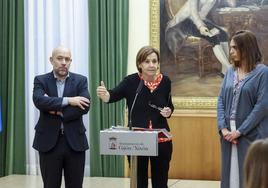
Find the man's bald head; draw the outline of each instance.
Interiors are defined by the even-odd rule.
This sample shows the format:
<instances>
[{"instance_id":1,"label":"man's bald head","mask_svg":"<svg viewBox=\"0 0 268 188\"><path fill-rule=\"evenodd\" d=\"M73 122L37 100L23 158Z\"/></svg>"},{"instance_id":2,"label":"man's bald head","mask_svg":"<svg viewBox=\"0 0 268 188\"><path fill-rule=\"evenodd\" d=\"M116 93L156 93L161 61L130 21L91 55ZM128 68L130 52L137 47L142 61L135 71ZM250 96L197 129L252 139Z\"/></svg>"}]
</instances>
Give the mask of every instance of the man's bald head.
<instances>
[{"instance_id":1,"label":"man's bald head","mask_svg":"<svg viewBox=\"0 0 268 188\"><path fill-rule=\"evenodd\" d=\"M61 52L69 54L71 58L71 53L70 49L61 45L53 49L52 53L52 57L54 57L59 53L63 53Z\"/></svg>"},{"instance_id":2,"label":"man's bald head","mask_svg":"<svg viewBox=\"0 0 268 188\"><path fill-rule=\"evenodd\" d=\"M55 75L56 75L58 79L65 79L68 74L69 68L72 61L71 53L70 49L67 48L63 46L57 46L52 52L52 56L50 57L50 61L53 67L53 71Z\"/></svg>"}]
</instances>

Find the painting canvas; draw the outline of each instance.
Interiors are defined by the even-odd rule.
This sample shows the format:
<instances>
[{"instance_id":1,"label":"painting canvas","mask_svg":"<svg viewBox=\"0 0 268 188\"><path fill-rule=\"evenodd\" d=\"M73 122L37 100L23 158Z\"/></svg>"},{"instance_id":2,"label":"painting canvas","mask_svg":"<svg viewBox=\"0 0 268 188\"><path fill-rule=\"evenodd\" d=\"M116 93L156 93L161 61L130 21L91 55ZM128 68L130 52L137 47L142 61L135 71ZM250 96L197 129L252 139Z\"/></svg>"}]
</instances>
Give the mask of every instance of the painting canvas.
<instances>
[{"instance_id":1,"label":"painting canvas","mask_svg":"<svg viewBox=\"0 0 268 188\"><path fill-rule=\"evenodd\" d=\"M211 108L216 108L216 98L219 92L222 80L227 70L231 65L229 62L229 53L228 44L231 36L238 30L250 30L256 34L262 52L265 60L268 58L268 0L151 0L151 5L159 8L152 7L151 16L152 23L159 13L159 24L151 24L151 31L152 39L155 35L159 35L159 44L161 59L161 71L172 79L172 94L175 100L175 105L180 108L200 108L201 106ZM159 27L158 31L155 27L155 26ZM185 98L189 101L185 103ZM197 100L197 104L193 102ZM176 104L182 102L182 104Z\"/></svg>"}]
</instances>

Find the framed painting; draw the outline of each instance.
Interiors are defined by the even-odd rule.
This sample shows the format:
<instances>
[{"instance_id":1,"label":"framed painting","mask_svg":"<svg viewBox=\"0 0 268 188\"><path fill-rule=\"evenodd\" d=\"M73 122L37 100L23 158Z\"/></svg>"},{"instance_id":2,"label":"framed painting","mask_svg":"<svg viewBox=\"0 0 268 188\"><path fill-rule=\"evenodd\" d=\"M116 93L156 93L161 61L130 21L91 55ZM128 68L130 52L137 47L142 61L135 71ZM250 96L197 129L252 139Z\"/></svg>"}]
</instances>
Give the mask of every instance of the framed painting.
<instances>
[{"instance_id":1,"label":"framed painting","mask_svg":"<svg viewBox=\"0 0 268 188\"><path fill-rule=\"evenodd\" d=\"M229 53L228 44L231 36L238 30L250 30L256 34L260 46L265 59L268 59L268 0L213 0L209 1L203 0L150 0L150 44L160 50L160 60L161 72L169 76L172 82L172 95L176 111L183 112L191 111L200 113L205 112L211 112L215 113L217 102L217 98L224 75L231 65L229 62Z\"/></svg>"}]
</instances>

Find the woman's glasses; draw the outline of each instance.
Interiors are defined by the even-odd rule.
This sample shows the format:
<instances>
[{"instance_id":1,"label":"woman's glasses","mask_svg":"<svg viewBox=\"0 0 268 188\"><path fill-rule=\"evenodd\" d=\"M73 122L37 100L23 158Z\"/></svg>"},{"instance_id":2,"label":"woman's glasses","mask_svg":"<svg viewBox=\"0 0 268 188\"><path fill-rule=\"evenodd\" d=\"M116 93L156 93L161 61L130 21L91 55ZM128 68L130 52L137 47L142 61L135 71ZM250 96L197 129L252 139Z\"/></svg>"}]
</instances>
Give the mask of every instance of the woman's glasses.
<instances>
[{"instance_id":1,"label":"woman's glasses","mask_svg":"<svg viewBox=\"0 0 268 188\"><path fill-rule=\"evenodd\" d=\"M149 101L148 104L149 106L160 111L164 108L160 107L159 107L151 103L151 101Z\"/></svg>"},{"instance_id":2,"label":"woman's glasses","mask_svg":"<svg viewBox=\"0 0 268 188\"><path fill-rule=\"evenodd\" d=\"M148 104L149 106L160 111L164 108L157 106L156 105L151 103L151 101L149 101ZM171 94L169 93L167 105L165 106L168 106L171 98Z\"/></svg>"}]
</instances>

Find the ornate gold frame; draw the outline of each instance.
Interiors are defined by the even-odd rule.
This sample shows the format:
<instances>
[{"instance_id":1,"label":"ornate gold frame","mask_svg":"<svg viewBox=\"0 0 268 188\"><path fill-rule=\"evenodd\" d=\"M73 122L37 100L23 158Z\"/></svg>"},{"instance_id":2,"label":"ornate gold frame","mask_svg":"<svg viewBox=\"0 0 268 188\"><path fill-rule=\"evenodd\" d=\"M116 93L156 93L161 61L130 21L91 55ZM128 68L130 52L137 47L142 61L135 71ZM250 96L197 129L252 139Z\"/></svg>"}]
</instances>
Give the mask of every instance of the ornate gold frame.
<instances>
[{"instance_id":1,"label":"ornate gold frame","mask_svg":"<svg viewBox=\"0 0 268 188\"><path fill-rule=\"evenodd\" d=\"M215 114L217 102L217 97L174 97L173 95L173 103L177 112L181 114L200 114L198 115L210 113L211 114ZM150 44L154 47L160 50L160 0L150 0Z\"/></svg>"}]
</instances>

